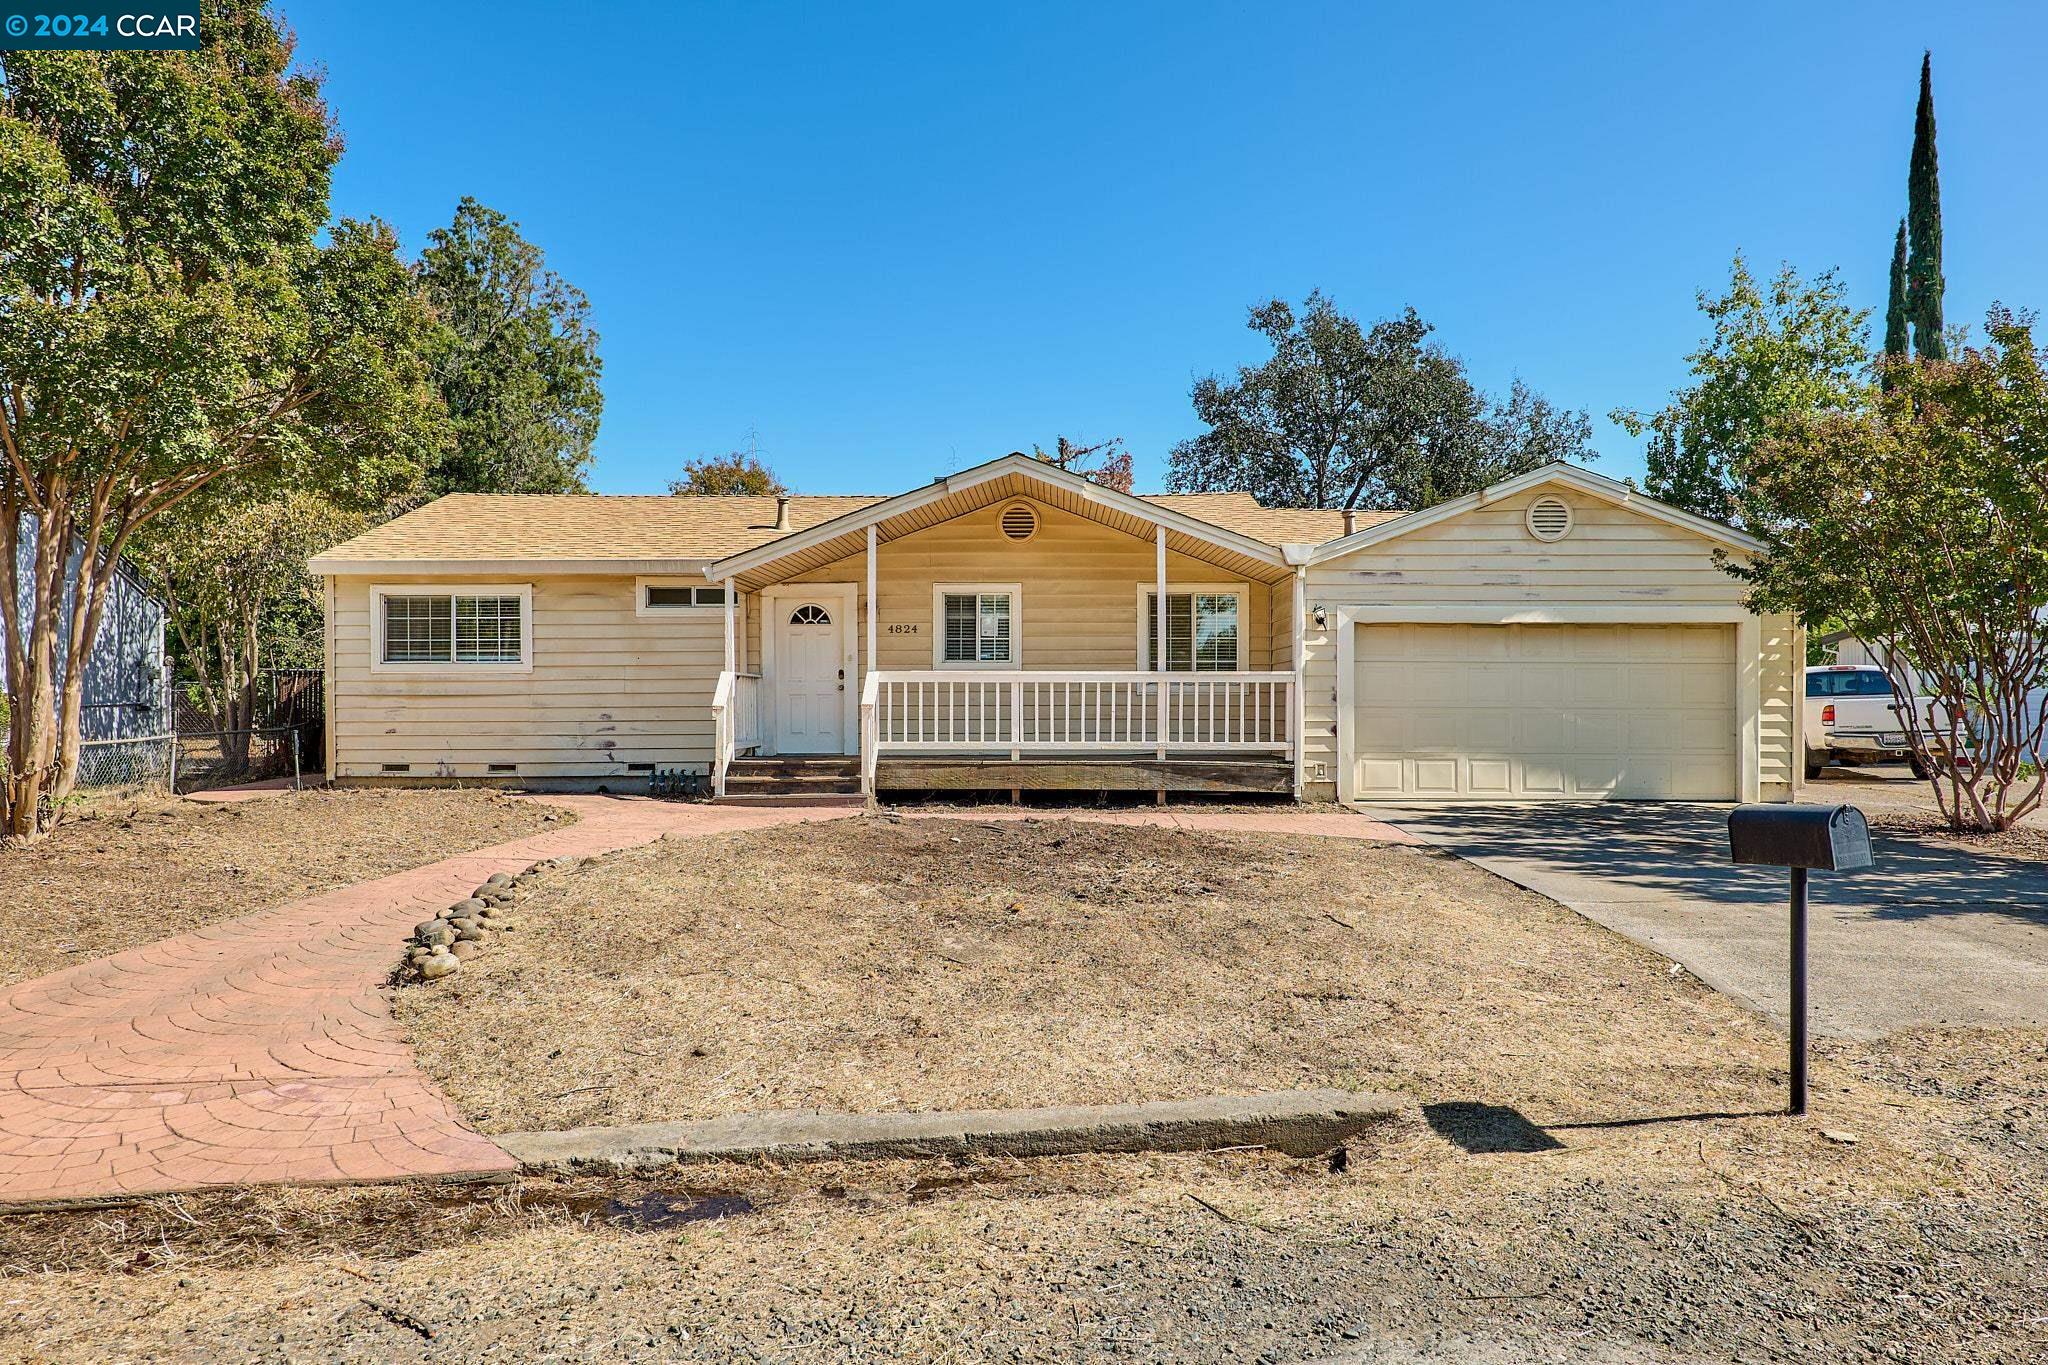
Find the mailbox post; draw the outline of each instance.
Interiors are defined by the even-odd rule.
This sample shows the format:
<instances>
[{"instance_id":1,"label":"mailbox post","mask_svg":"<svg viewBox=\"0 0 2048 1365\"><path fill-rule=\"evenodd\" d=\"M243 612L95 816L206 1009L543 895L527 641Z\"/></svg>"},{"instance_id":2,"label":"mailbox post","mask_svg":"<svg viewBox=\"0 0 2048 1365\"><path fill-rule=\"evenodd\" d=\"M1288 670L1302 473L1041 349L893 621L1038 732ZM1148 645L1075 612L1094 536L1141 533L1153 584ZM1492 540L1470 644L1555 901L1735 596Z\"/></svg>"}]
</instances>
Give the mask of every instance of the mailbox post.
<instances>
[{"instance_id":1,"label":"mailbox post","mask_svg":"<svg viewBox=\"0 0 2048 1365\"><path fill-rule=\"evenodd\" d=\"M1727 819L1732 861L1739 864L1782 866L1790 869L1790 1114L1803 1115L1807 1107L1808 1002L1807 997L1807 919L1809 870L1847 871L1872 865L1870 837L1864 813L1852 806L1752 804L1737 807Z\"/></svg>"}]
</instances>

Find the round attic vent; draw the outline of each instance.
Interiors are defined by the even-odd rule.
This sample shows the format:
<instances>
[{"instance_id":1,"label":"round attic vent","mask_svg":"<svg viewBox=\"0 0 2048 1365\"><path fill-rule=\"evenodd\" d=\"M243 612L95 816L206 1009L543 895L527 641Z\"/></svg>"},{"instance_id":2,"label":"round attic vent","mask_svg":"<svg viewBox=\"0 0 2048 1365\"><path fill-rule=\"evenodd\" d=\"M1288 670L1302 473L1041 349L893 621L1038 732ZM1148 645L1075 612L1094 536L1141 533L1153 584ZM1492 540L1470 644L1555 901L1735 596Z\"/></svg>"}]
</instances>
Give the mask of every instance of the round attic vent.
<instances>
[{"instance_id":1,"label":"round attic vent","mask_svg":"<svg viewBox=\"0 0 2048 1365\"><path fill-rule=\"evenodd\" d=\"M1531 535L1541 541L1557 541L1569 534L1573 526L1573 514L1568 504L1555 497L1545 496L1534 500L1528 507L1525 518L1526 527Z\"/></svg>"},{"instance_id":2,"label":"round attic vent","mask_svg":"<svg viewBox=\"0 0 2048 1365\"><path fill-rule=\"evenodd\" d=\"M1038 518L1036 512L1029 504L1018 502L1007 506L1000 515L1001 532L1012 541L1022 542L1029 540L1035 533L1038 527Z\"/></svg>"}]
</instances>

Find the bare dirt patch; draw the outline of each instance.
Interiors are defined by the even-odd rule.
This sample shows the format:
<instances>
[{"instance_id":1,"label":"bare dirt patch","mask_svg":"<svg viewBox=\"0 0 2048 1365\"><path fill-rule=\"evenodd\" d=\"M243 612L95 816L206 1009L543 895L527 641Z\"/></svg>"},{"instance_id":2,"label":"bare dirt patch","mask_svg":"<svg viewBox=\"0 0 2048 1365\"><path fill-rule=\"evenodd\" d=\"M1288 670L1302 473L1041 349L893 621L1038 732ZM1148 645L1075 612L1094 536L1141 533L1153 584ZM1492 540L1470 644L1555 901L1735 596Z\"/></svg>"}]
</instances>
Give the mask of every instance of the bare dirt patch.
<instances>
[{"instance_id":1,"label":"bare dirt patch","mask_svg":"<svg viewBox=\"0 0 2048 1365\"><path fill-rule=\"evenodd\" d=\"M400 993L398 1007L427 1071L488 1132L802 1108L859 1111L1131 1102L1304 1086L1331 1086L1564 1108L1620 1074L1646 1104L1676 1087L1705 1108L1739 1109L1767 1102L1774 1055L1767 1030L1667 964L1550 903L1434 850L1317 839L1205 834L1067 821L863 820L656 845L612 856L543 887L522 911L524 923L447 981Z\"/></svg>"},{"instance_id":2,"label":"bare dirt patch","mask_svg":"<svg viewBox=\"0 0 2048 1365\"><path fill-rule=\"evenodd\" d=\"M1879 1049L1832 1045L1822 1057L1815 1115L1803 1121L1772 1115L1652 1119L1598 1091L1531 1141L1489 1149L1475 1138L1502 1125L1438 1114L1397 1124L1330 1157L1294 1161L1267 1153L1001 1161L695 1167L661 1180L529 1181L510 1189L269 1190L0 1222L0 1340L29 1358L95 1360L136 1355L274 1360L695 1359L1686 1361L1708 1360L1999 1361L2036 1358L2048 1345L2038 1306L2048 1285L2048 1227L2038 1217L2048 1112L1992 1140L1978 1129L1974 1101L2038 1095L2042 1037L1928 1035L1907 1047L1892 1085ZM1970 1077L1974 1100L1940 1094Z\"/></svg>"},{"instance_id":3,"label":"bare dirt patch","mask_svg":"<svg viewBox=\"0 0 2048 1365\"><path fill-rule=\"evenodd\" d=\"M272 795L238 803L214 805L154 798L96 804L37 844L0 846L0 984L9 984L316 892L429 863L453 854L515 839L575 818L566 811L492 792L449 790L383 791L337 789Z\"/></svg>"},{"instance_id":4,"label":"bare dirt patch","mask_svg":"<svg viewBox=\"0 0 2048 1365\"><path fill-rule=\"evenodd\" d=\"M1894 809L1869 814L1869 822L1873 828L1910 834L1984 855L2020 861L2048 862L2048 830L2032 824L2021 824L1997 833L1957 833L1937 814L1905 809Z\"/></svg>"}]
</instances>

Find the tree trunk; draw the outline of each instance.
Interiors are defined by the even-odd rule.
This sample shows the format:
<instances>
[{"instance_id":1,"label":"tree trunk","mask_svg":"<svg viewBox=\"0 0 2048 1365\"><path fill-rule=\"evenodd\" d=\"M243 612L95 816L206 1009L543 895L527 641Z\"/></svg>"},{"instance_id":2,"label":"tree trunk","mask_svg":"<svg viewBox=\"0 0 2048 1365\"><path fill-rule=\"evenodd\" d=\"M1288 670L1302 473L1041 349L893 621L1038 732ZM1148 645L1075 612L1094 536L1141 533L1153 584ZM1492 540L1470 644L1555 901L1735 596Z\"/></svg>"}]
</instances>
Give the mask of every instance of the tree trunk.
<instances>
[{"instance_id":1,"label":"tree trunk","mask_svg":"<svg viewBox=\"0 0 2048 1365\"><path fill-rule=\"evenodd\" d=\"M40 832L40 816L53 748L54 709L55 623L69 541L68 518L59 515L55 500L47 500L32 513L36 539L31 564L28 618L22 621L16 546L18 508L7 511L9 548L4 569L7 590L0 601L0 626L6 634L7 682L11 712L7 754L5 834L22 840L34 839Z\"/></svg>"},{"instance_id":2,"label":"tree trunk","mask_svg":"<svg viewBox=\"0 0 2048 1365\"><path fill-rule=\"evenodd\" d=\"M77 577L74 585L64 671L59 699L54 768L51 780L52 800L62 801L74 791L82 752L82 700L84 687L110 587L116 570L123 537L105 537L107 508L103 498L96 498L82 549Z\"/></svg>"}]
</instances>

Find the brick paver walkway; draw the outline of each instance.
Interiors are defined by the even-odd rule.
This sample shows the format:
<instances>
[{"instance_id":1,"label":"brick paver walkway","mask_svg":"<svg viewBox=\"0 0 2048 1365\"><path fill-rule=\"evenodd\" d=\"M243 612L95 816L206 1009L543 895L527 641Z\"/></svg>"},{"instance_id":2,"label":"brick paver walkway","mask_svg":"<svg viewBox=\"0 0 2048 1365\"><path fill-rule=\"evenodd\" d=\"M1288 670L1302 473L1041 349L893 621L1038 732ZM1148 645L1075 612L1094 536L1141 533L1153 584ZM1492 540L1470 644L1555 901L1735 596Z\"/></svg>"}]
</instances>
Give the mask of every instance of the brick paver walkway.
<instances>
[{"instance_id":1,"label":"brick paver walkway","mask_svg":"<svg viewBox=\"0 0 2048 1365\"><path fill-rule=\"evenodd\" d=\"M0 996L0 1207L97 1200L220 1186L501 1176L517 1169L513 1159L469 1126L419 1071L391 1014L384 986L414 925L458 899L495 871L516 871L544 858L597 854L672 836L705 835L855 814L848 806L708 806L620 798L563 796L544 799L577 812L576 824L296 901L19 984ZM1412 835L1350 812L1157 810L1043 811L986 808L943 813L969 819L1073 818L1087 821L1413 842Z\"/></svg>"},{"instance_id":2,"label":"brick paver walkway","mask_svg":"<svg viewBox=\"0 0 2048 1365\"><path fill-rule=\"evenodd\" d=\"M458 899L494 871L517 871L543 858L600 853L674 835L704 835L849 814L847 809L713 807L605 797L548 797L580 816L572 825L294 902L21 983L0 996L0 1206L88 1200L257 1182L344 1182L430 1177L488 1177L513 1171L513 1159L470 1128L417 1069L390 1011L383 987L414 924Z\"/></svg>"}]
</instances>

